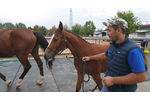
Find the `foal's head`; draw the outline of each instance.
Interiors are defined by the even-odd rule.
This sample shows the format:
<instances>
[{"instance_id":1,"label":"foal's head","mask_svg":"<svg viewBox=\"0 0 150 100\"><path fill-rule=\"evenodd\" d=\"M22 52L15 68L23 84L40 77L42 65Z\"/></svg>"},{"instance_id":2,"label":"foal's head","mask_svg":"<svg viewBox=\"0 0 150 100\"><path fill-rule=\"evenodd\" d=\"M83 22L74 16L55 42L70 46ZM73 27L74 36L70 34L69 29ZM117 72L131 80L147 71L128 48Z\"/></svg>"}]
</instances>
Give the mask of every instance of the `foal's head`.
<instances>
[{"instance_id":1,"label":"foal's head","mask_svg":"<svg viewBox=\"0 0 150 100\"><path fill-rule=\"evenodd\" d=\"M59 52L64 49L67 45L67 42L65 38L65 34L63 30L63 26L61 22L60 23L58 29L56 30L52 36L48 46L46 50L45 49L44 57L46 61L48 61L49 68L51 69L52 67L52 63L54 59L54 58L58 52Z\"/></svg>"}]
</instances>

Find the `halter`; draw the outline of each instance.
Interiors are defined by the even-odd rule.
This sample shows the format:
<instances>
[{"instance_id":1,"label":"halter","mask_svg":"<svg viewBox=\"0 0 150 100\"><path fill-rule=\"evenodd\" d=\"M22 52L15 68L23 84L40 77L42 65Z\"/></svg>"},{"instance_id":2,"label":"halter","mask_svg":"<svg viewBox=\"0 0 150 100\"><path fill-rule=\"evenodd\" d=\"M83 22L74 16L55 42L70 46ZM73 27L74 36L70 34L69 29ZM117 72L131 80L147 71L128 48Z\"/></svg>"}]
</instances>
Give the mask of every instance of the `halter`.
<instances>
[{"instance_id":1,"label":"halter","mask_svg":"<svg viewBox=\"0 0 150 100\"><path fill-rule=\"evenodd\" d=\"M61 54L64 50L68 48L67 40L65 38L65 32L63 30L63 34L61 33L57 33L59 34L63 36L63 37L60 44L59 45L56 50L54 50L48 47L47 48L56 54L58 53L56 51L59 49L60 50L61 45L64 40L65 40L66 46L66 48L62 50L59 54Z\"/></svg>"}]
</instances>

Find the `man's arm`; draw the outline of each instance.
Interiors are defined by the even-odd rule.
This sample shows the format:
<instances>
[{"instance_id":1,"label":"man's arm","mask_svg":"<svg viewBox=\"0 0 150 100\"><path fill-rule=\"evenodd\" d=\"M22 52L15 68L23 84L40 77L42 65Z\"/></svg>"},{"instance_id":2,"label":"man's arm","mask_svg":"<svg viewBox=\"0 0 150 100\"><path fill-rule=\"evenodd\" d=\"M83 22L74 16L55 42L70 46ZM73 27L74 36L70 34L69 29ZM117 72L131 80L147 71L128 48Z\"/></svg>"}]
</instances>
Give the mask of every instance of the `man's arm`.
<instances>
[{"instance_id":1,"label":"man's arm","mask_svg":"<svg viewBox=\"0 0 150 100\"><path fill-rule=\"evenodd\" d=\"M114 85L115 84L133 84L145 81L146 77L146 72L141 72L137 73L131 73L127 75L118 77L112 77L110 76L104 77L102 81L103 81L105 85L109 87L110 86Z\"/></svg>"},{"instance_id":2,"label":"man's arm","mask_svg":"<svg viewBox=\"0 0 150 100\"><path fill-rule=\"evenodd\" d=\"M87 60L85 61L94 60L103 59L108 56L105 55L105 51L104 53L101 53L96 55L90 56L86 56L81 59L83 60Z\"/></svg>"}]
</instances>

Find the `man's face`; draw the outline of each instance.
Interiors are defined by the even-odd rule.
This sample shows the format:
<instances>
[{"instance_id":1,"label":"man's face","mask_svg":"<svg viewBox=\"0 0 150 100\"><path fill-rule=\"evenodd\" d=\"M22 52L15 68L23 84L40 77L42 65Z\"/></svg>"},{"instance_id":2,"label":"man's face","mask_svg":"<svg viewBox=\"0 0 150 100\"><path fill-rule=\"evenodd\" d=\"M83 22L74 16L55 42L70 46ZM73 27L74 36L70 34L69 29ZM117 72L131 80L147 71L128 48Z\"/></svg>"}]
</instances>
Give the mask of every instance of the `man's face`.
<instances>
[{"instance_id":1,"label":"man's face","mask_svg":"<svg viewBox=\"0 0 150 100\"><path fill-rule=\"evenodd\" d=\"M118 35L117 31L118 29L115 31L113 27L111 26L106 27L108 28L107 35L109 36L110 40L115 41L115 43L118 39Z\"/></svg>"}]
</instances>

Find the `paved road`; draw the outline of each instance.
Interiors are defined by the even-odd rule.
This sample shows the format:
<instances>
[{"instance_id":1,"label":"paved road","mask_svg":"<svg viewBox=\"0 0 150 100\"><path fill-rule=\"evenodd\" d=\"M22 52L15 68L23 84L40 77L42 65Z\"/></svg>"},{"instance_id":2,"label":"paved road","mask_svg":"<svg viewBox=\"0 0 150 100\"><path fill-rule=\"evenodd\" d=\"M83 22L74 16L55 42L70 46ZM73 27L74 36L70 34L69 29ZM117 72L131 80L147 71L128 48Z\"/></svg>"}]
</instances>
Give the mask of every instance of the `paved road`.
<instances>
[{"instance_id":1,"label":"paved road","mask_svg":"<svg viewBox=\"0 0 150 100\"><path fill-rule=\"evenodd\" d=\"M44 63L44 71L45 77L43 81L43 84L39 86L37 85L36 84L36 83L40 76L38 67L34 60L32 59L29 60L32 66L32 67L28 73L27 74L22 83L22 85L20 88L16 89L16 83L23 70L23 68L19 61L14 61L4 62L1 64L6 65L8 66L6 67L4 67L0 66L0 72L1 72L9 78L12 82L9 87L6 86L4 82L0 79L0 92L75 92L77 79L77 72L72 62L73 62L73 59L68 59L64 57L59 57L55 59L52 70L50 72L46 67L45 61L43 58L42 60ZM136 90L139 92L150 92L150 70L150 62L148 62L149 64L149 68L147 74L146 81L141 83L138 83L139 88ZM90 78L90 81L84 85L85 91L91 91L95 86L96 85L92 78ZM145 56L147 56L147 60L150 61L150 53ZM105 74L101 74L103 78L104 75ZM84 77L87 78L87 76ZM99 89L95 90L98 91L98 90Z\"/></svg>"}]
</instances>

